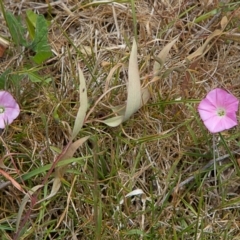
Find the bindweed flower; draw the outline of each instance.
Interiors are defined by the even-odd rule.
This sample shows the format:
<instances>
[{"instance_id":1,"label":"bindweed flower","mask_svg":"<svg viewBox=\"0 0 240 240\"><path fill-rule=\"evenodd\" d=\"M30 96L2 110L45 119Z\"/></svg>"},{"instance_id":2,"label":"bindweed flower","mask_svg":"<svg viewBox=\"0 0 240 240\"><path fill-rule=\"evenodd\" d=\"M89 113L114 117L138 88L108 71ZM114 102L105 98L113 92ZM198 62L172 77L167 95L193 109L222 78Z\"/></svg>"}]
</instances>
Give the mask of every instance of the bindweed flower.
<instances>
[{"instance_id":1,"label":"bindweed flower","mask_svg":"<svg viewBox=\"0 0 240 240\"><path fill-rule=\"evenodd\" d=\"M203 99L200 103L198 107L198 109L200 116L208 130L212 133L216 133L225 130L229 129L237 125L237 120L236 113L238 109L239 100L236 97L222 89L218 88L216 88L208 93L205 99Z\"/></svg>"},{"instance_id":2,"label":"bindweed flower","mask_svg":"<svg viewBox=\"0 0 240 240\"><path fill-rule=\"evenodd\" d=\"M13 120L17 118L20 112L20 110L19 106L13 97L9 92L5 91L0 91L0 128L2 129L13 122Z\"/></svg>"}]
</instances>

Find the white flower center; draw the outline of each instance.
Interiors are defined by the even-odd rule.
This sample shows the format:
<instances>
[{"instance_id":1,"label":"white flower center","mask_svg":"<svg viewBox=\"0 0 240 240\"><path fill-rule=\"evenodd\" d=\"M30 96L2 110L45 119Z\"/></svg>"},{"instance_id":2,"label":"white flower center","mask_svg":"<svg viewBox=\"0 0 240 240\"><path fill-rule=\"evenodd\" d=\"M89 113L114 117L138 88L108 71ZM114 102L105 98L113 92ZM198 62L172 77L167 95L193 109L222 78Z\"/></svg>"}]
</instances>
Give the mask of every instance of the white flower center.
<instances>
[{"instance_id":1,"label":"white flower center","mask_svg":"<svg viewBox=\"0 0 240 240\"><path fill-rule=\"evenodd\" d=\"M220 108L217 109L217 115L220 117L222 117L226 115L226 113L225 109L220 107Z\"/></svg>"},{"instance_id":2,"label":"white flower center","mask_svg":"<svg viewBox=\"0 0 240 240\"><path fill-rule=\"evenodd\" d=\"M4 107L0 106L0 114L4 113L5 109Z\"/></svg>"}]
</instances>

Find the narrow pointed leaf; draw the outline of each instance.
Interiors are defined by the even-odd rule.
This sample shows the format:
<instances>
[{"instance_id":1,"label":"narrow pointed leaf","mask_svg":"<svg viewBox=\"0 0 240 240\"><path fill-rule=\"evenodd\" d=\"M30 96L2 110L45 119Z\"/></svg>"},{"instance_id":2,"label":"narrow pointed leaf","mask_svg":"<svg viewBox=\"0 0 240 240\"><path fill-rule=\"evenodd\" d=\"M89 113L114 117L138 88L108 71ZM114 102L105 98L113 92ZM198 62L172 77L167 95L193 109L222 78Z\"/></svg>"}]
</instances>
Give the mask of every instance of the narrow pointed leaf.
<instances>
[{"instance_id":1,"label":"narrow pointed leaf","mask_svg":"<svg viewBox=\"0 0 240 240\"><path fill-rule=\"evenodd\" d=\"M61 161L67 159L72 158L77 149L81 146L82 146L83 143L89 139L89 136L85 136L87 137L84 137L80 139L79 139L71 144L65 153L61 158L59 161Z\"/></svg>"},{"instance_id":2,"label":"narrow pointed leaf","mask_svg":"<svg viewBox=\"0 0 240 240\"><path fill-rule=\"evenodd\" d=\"M114 127L118 126L119 125L123 122L127 120L137 111L138 111L147 100L147 95L148 90L146 89L143 91L141 88L140 78L139 74L137 58L137 45L135 40L134 40L130 56L129 63L128 78L127 93L127 101L124 113L118 116L104 120L102 122L109 126ZM118 106L113 109L117 109L122 108L121 114L124 109L122 106ZM144 97L144 100L141 98Z\"/></svg>"},{"instance_id":3,"label":"narrow pointed leaf","mask_svg":"<svg viewBox=\"0 0 240 240\"><path fill-rule=\"evenodd\" d=\"M127 103L125 115L123 121L125 121L130 118L133 113L134 113L140 108L141 104L141 88L139 72L138 68L137 53L137 45L135 40L134 39L132 49L129 62L128 77L128 90Z\"/></svg>"},{"instance_id":4,"label":"narrow pointed leaf","mask_svg":"<svg viewBox=\"0 0 240 240\"><path fill-rule=\"evenodd\" d=\"M166 60L170 50L178 39L179 38L176 38L165 46L158 55L157 57L158 59L159 60L154 62L153 72L155 73L160 70L161 66L165 63Z\"/></svg>"},{"instance_id":5,"label":"narrow pointed leaf","mask_svg":"<svg viewBox=\"0 0 240 240\"><path fill-rule=\"evenodd\" d=\"M42 199L36 203L38 204L42 202L51 198L56 195L59 190L61 186L61 179L57 177L55 177L53 181L53 183L52 187L51 192L48 196L43 199Z\"/></svg>"},{"instance_id":6,"label":"narrow pointed leaf","mask_svg":"<svg viewBox=\"0 0 240 240\"><path fill-rule=\"evenodd\" d=\"M39 203L43 201L47 200L51 198L57 194L61 186L61 178L62 178L64 174L66 169L66 165L63 167L57 167L55 170L55 178L54 178L52 187L51 192L48 196L38 202ZM67 150L58 161L60 162L61 161L72 158L77 149L90 137L88 136L86 137L84 137L72 143Z\"/></svg>"},{"instance_id":7,"label":"narrow pointed leaf","mask_svg":"<svg viewBox=\"0 0 240 240\"><path fill-rule=\"evenodd\" d=\"M25 192L19 183L15 180L6 172L0 169L0 174L1 174L11 182L15 188L16 188L20 191L24 193L25 193Z\"/></svg>"},{"instance_id":8,"label":"narrow pointed leaf","mask_svg":"<svg viewBox=\"0 0 240 240\"><path fill-rule=\"evenodd\" d=\"M87 110L88 106L87 92L85 80L84 76L81 69L79 65L78 66L79 80L80 84L79 88L80 98L80 106L78 111L77 116L75 120L74 127L73 129L71 138L74 139L77 135L81 129L83 125Z\"/></svg>"},{"instance_id":9,"label":"narrow pointed leaf","mask_svg":"<svg viewBox=\"0 0 240 240\"><path fill-rule=\"evenodd\" d=\"M64 160L72 158L77 149L89 138L89 136L85 136L87 137L84 137L80 139L79 139L71 144L70 145L69 147L66 151L61 157L59 160L59 162L60 162ZM57 167L55 170L56 178L60 178L61 179L65 171L66 167L66 166L62 167Z\"/></svg>"},{"instance_id":10,"label":"narrow pointed leaf","mask_svg":"<svg viewBox=\"0 0 240 240\"><path fill-rule=\"evenodd\" d=\"M119 125L123 122L123 116L118 116L116 117L110 118L103 121L103 123L104 123L109 126L111 127L115 127Z\"/></svg>"},{"instance_id":11,"label":"narrow pointed leaf","mask_svg":"<svg viewBox=\"0 0 240 240\"><path fill-rule=\"evenodd\" d=\"M12 13L7 11L6 14L6 20L8 27L9 30L12 37L14 43L19 46L19 45L26 46L27 46L27 42L25 36L25 30L21 22L19 16L18 18L13 15Z\"/></svg>"},{"instance_id":12,"label":"narrow pointed leaf","mask_svg":"<svg viewBox=\"0 0 240 240\"><path fill-rule=\"evenodd\" d=\"M216 29L218 30L216 30L211 34L210 34L204 44L200 47L194 52L187 57L188 60L190 61L195 58L199 56L201 56L205 54L210 48L209 45L208 47L210 41L215 37L218 36L220 36L224 33L222 32L224 31Z\"/></svg>"},{"instance_id":13,"label":"narrow pointed leaf","mask_svg":"<svg viewBox=\"0 0 240 240\"><path fill-rule=\"evenodd\" d=\"M22 216L22 214L24 210L27 203L31 197L33 193L37 191L38 189L43 187L43 185L38 185L34 187L27 192L24 197L20 205L19 210L17 216L16 227L16 231L18 231L19 226Z\"/></svg>"},{"instance_id":14,"label":"narrow pointed leaf","mask_svg":"<svg viewBox=\"0 0 240 240\"><path fill-rule=\"evenodd\" d=\"M43 15L38 15L36 21L36 25L34 39L31 45L32 50L36 53L35 55L32 59L38 64L40 64L52 56L51 48L48 42L48 25L46 20Z\"/></svg>"},{"instance_id":15,"label":"narrow pointed leaf","mask_svg":"<svg viewBox=\"0 0 240 240\"><path fill-rule=\"evenodd\" d=\"M150 93L147 87L143 88L141 90L142 103L141 101L141 107L146 104L150 97Z\"/></svg>"},{"instance_id":16,"label":"narrow pointed leaf","mask_svg":"<svg viewBox=\"0 0 240 240\"><path fill-rule=\"evenodd\" d=\"M37 17L38 15L31 10L26 10L26 22L29 34L32 40L33 38L34 40L35 32Z\"/></svg>"}]
</instances>

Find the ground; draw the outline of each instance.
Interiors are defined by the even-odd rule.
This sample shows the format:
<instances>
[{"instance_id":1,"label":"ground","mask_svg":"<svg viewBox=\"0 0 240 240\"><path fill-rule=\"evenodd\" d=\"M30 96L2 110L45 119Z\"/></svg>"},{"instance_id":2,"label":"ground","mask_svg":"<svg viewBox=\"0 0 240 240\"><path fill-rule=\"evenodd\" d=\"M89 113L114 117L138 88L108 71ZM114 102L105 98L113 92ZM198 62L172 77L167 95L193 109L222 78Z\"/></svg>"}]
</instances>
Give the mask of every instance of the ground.
<instances>
[{"instance_id":1,"label":"ground","mask_svg":"<svg viewBox=\"0 0 240 240\"><path fill-rule=\"evenodd\" d=\"M0 28L0 37L6 41L2 46L0 61L0 89L10 92L19 104L21 112L18 118L1 132L0 219L0 228L2 239L98 239L185 239L240 239L239 188L240 178L239 163L239 126L217 134L211 134L205 127L197 112L197 106L210 90L221 87L240 99L240 28L240 2L236 1L136 0L101 1L79 0L52 1L7 0L1 1ZM45 54L52 53L39 63L34 57L37 53ZM104 120L119 116L120 122L113 126ZM40 28L35 25L37 16L43 16ZM13 17L7 21L8 12L21 24L14 23ZM137 102L142 92L146 95L144 101ZM125 116L130 107L135 109ZM126 105L119 112L117 107Z\"/></svg>"}]
</instances>

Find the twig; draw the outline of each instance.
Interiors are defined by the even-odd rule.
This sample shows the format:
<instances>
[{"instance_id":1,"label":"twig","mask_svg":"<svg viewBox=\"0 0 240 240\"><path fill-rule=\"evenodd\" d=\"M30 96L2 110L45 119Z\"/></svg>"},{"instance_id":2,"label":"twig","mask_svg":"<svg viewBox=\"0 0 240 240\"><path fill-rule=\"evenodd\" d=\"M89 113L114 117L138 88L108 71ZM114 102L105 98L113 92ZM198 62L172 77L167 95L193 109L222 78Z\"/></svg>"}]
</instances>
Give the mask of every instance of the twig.
<instances>
[{"instance_id":1,"label":"twig","mask_svg":"<svg viewBox=\"0 0 240 240\"><path fill-rule=\"evenodd\" d=\"M198 175L203 173L206 169L209 169L216 161L216 163L224 160L229 157L230 157L230 154L226 154L216 159L213 159L211 160L196 173L180 183L174 188L173 189L169 194L164 194L166 195L162 198L164 199L159 199L155 204L155 206L158 206L163 204L169 196L170 195L175 192L175 193L184 186L194 180ZM240 149L237 150L232 152L235 153L240 153Z\"/></svg>"},{"instance_id":2,"label":"twig","mask_svg":"<svg viewBox=\"0 0 240 240\"><path fill-rule=\"evenodd\" d=\"M216 162L216 163L224 160L229 157L230 157L230 154L225 154L227 155L224 155L214 160L215 159L210 160L207 164L198 171L199 172L191 176L185 180L183 181L179 184L177 186L175 189L175 190L181 188L185 185L189 183L195 179L198 175L203 173L206 169L210 168L214 163L215 160ZM237 150L232 153L240 153L240 149Z\"/></svg>"},{"instance_id":3,"label":"twig","mask_svg":"<svg viewBox=\"0 0 240 240\"><path fill-rule=\"evenodd\" d=\"M9 181L4 182L0 183L0 190L4 189L5 188L10 185L11 185L11 182Z\"/></svg>"}]
</instances>

